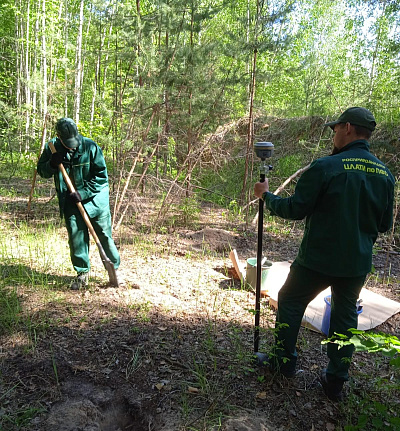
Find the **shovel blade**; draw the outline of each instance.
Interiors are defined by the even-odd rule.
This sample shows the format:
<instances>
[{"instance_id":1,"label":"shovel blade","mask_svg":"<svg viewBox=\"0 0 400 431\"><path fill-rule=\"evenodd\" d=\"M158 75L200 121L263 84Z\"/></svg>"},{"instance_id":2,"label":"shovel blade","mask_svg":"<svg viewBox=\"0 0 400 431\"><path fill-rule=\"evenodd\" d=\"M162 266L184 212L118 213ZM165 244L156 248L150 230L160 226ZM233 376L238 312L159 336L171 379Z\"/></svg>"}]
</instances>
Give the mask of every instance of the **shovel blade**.
<instances>
[{"instance_id":1,"label":"shovel blade","mask_svg":"<svg viewBox=\"0 0 400 431\"><path fill-rule=\"evenodd\" d=\"M108 259L104 259L103 262L103 264L108 273L109 277L109 281L110 285L117 287L119 287L119 283L117 275L116 270L112 262Z\"/></svg>"}]
</instances>

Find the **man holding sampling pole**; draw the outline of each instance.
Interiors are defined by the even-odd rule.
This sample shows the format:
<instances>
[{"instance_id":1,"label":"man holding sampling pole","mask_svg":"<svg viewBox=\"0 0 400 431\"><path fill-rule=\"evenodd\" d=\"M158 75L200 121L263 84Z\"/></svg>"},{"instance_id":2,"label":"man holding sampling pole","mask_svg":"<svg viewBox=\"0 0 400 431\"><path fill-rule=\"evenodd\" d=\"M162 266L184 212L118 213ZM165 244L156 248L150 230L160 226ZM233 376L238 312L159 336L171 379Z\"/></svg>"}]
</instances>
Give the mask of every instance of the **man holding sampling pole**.
<instances>
[{"instance_id":1,"label":"man holding sampling pole","mask_svg":"<svg viewBox=\"0 0 400 431\"><path fill-rule=\"evenodd\" d=\"M71 118L62 118L57 121L55 129L57 136L46 145L37 165L37 171L42 178L49 178L53 175L58 198L61 217L64 217L68 233L71 260L77 276L71 284L70 289L77 290L87 286L90 267L89 252L89 230L98 246L103 263L109 274L111 285L119 286L117 272L120 262L119 253L112 238L111 217L109 202L109 188L106 164L101 149L94 141L79 134L76 124Z\"/></svg>"},{"instance_id":2,"label":"man holding sampling pole","mask_svg":"<svg viewBox=\"0 0 400 431\"><path fill-rule=\"evenodd\" d=\"M281 198L269 192L268 181L255 183L254 194L264 201L266 207L273 214L286 219L299 220L305 218L305 231L297 256L291 267L286 281L279 292L276 320L275 344L271 356L260 354L256 355L272 369L287 377L294 377L297 359L296 342L303 315L308 304L324 289L331 286L331 315L329 337L336 333L352 336L348 329L357 327L357 300L372 263L372 249L379 233L390 229L393 221L394 177L385 165L370 153L368 140L376 126L374 115L366 108L352 107L343 112L337 120L324 125L332 128L334 148L331 155L315 160L299 179L293 195L287 198ZM337 344L329 343L327 349L329 360L327 369L322 370L321 381L324 392L331 400L343 400L343 386L347 378L354 347L349 345L339 349Z\"/></svg>"}]
</instances>

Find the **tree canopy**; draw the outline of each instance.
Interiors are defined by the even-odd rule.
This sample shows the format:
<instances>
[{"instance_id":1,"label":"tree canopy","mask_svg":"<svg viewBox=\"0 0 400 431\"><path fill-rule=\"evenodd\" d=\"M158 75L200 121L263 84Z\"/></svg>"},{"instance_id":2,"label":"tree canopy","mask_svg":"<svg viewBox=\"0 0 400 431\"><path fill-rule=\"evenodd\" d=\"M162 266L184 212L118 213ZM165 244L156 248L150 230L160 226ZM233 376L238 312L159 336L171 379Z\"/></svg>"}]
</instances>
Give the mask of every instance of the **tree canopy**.
<instances>
[{"instance_id":1,"label":"tree canopy","mask_svg":"<svg viewBox=\"0 0 400 431\"><path fill-rule=\"evenodd\" d=\"M205 136L222 125L248 115L261 110L270 116L291 117L336 115L348 106L361 105L371 109L379 122L395 123L400 120L399 85L399 34L400 6L396 0L341 0L333 2L329 0L240 0L233 2L225 0L130 0L122 2L117 0L2 0L0 17L0 57L1 149L36 153L46 114L53 120L62 116L75 118L83 134L89 134L105 148L119 155L134 151L140 155L156 149L157 169L167 171L167 164L173 155L177 166L187 159L189 177L194 163L191 158Z\"/></svg>"}]
</instances>

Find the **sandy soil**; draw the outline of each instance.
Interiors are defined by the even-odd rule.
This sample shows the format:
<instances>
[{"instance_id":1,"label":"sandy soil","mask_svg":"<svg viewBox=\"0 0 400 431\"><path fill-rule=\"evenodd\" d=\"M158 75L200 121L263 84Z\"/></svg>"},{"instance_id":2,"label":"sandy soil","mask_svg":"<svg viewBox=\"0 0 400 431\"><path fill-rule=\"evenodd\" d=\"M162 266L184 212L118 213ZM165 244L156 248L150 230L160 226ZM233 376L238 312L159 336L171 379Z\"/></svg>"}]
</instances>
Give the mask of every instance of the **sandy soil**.
<instances>
[{"instance_id":1,"label":"sandy soil","mask_svg":"<svg viewBox=\"0 0 400 431\"><path fill-rule=\"evenodd\" d=\"M223 430L227 431L332 430L343 425L348 413L345 406L333 403L325 397L318 381L319 372L326 364L326 355L321 343L324 336L302 328L299 338L300 373L291 381L252 367L253 325L254 292L244 289L237 279L228 256L230 249L235 247L241 260L256 255L256 233L254 227L244 231L242 227L229 224L220 213L209 210L196 230L178 229L168 233L153 233L142 231L143 242L129 241L136 228L131 226L115 236L120 247L125 285L117 289L106 286L106 275L92 278L89 290L75 292L68 290L67 282L55 284L52 289L61 299L45 302L39 293L24 285L19 289L23 304L23 312L30 315L34 331L21 328L21 333L1 337L0 358L0 430L68 431L124 431ZM347 390L348 396L358 402L378 384L370 377L395 378L387 360L364 354L357 354L352 365L352 381ZM273 261L291 260L295 257L301 233L296 227L283 236L268 230L264 236L264 253ZM377 271L384 271L390 262L391 278L369 283L370 288L392 299L399 300L399 254L387 254L384 247L374 258ZM271 344L275 313L263 298L261 346L265 350ZM377 329L399 336L400 318L397 314ZM97 255L93 254L93 267L102 266Z\"/></svg>"}]
</instances>

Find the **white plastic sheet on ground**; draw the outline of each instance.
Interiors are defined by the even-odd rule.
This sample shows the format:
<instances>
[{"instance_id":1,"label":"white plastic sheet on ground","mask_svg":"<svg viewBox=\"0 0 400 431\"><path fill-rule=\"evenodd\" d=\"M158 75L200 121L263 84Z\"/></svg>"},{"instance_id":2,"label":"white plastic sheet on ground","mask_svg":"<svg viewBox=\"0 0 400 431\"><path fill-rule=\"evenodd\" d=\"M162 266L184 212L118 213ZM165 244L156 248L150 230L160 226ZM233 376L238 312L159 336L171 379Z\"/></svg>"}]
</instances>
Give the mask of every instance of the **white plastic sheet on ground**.
<instances>
[{"instance_id":1,"label":"white plastic sheet on ground","mask_svg":"<svg viewBox=\"0 0 400 431\"><path fill-rule=\"evenodd\" d=\"M384 322L389 318L400 311L400 303L363 288L360 294L362 300L363 310L358 319L358 329L363 330L368 330L376 327ZM267 292L265 292L270 298L269 300L271 305L276 308L277 306L278 293L285 281L289 272L290 266L290 262L275 262L269 270L266 285ZM324 298L331 293L330 288L327 288L316 297L309 305L306 310L303 320L303 325L321 333L322 321L325 310L325 303Z\"/></svg>"}]
</instances>

